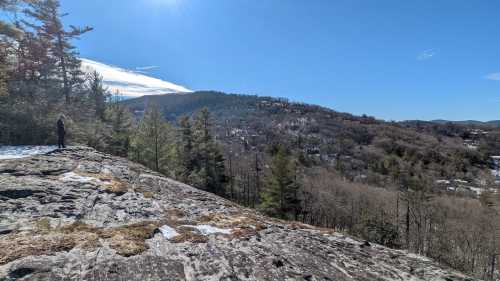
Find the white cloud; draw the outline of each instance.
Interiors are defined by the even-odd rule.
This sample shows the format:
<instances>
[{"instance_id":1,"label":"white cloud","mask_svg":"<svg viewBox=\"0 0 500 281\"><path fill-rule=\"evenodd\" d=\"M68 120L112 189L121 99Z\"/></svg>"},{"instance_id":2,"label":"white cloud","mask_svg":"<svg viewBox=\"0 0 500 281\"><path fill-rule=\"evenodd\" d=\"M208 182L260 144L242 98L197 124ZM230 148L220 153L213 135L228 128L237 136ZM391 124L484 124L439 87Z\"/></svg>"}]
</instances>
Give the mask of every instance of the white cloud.
<instances>
[{"instance_id":1,"label":"white cloud","mask_svg":"<svg viewBox=\"0 0 500 281\"><path fill-rule=\"evenodd\" d=\"M145 71L157 69L160 67L158 66L153 65L151 66L146 66L136 67L135 69L139 71Z\"/></svg>"},{"instance_id":2,"label":"white cloud","mask_svg":"<svg viewBox=\"0 0 500 281\"><path fill-rule=\"evenodd\" d=\"M500 81L500 72L496 72L498 73L491 73L485 76L485 79L496 81Z\"/></svg>"},{"instance_id":3,"label":"white cloud","mask_svg":"<svg viewBox=\"0 0 500 281\"><path fill-rule=\"evenodd\" d=\"M107 65L87 59L81 59L82 63L82 70L85 72L97 71L103 78L103 84L113 93L118 92L122 95L134 97L148 95L155 95L173 93L182 93L193 92L189 89L184 87L170 82L140 74L136 72L112 66Z\"/></svg>"},{"instance_id":4,"label":"white cloud","mask_svg":"<svg viewBox=\"0 0 500 281\"><path fill-rule=\"evenodd\" d=\"M417 56L417 60L423 61L424 60L428 60L434 57L437 53L435 50L436 49L427 49L429 50L425 50L422 52Z\"/></svg>"}]
</instances>

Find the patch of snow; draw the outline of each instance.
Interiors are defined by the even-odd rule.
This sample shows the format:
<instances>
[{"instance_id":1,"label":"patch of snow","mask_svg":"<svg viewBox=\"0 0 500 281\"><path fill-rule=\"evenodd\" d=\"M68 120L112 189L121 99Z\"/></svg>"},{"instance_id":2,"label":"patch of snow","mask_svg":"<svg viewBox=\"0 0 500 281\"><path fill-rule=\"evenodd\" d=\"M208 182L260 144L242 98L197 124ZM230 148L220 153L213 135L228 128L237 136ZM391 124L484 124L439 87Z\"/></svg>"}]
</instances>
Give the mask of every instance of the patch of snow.
<instances>
[{"instance_id":1,"label":"patch of snow","mask_svg":"<svg viewBox=\"0 0 500 281\"><path fill-rule=\"evenodd\" d=\"M53 151L58 148L55 146L0 146L0 160L13 159L28 157L30 156L44 154Z\"/></svg>"},{"instance_id":2,"label":"patch of snow","mask_svg":"<svg viewBox=\"0 0 500 281\"><path fill-rule=\"evenodd\" d=\"M449 184L452 183L448 180L436 180L436 184Z\"/></svg>"},{"instance_id":3,"label":"patch of snow","mask_svg":"<svg viewBox=\"0 0 500 281\"><path fill-rule=\"evenodd\" d=\"M480 188L469 186L470 187L466 187L470 190L478 195L478 196L482 194L485 190L486 189Z\"/></svg>"},{"instance_id":4,"label":"patch of snow","mask_svg":"<svg viewBox=\"0 0 500 281\"><path fill-rule=\"evenodd\" d=\"M344 277L350 278L351 280L352 276L353 275L351 275L343 268L335 263L331 263L331 265L335 267L338 270L346 276Z\"/></svg>"},{"instance_id":5,"label":"patch of snow","mask_svg":"<svg viewBox=\"0 0 500 281\"><path fill-rule=\"evenodd\" d=\"M163 226L159 228L160 232L162 233L163 237L167 239L171 239L179 235L180 235L176 230L171 227L167 225L163 225Z\"/></svg>"},{"instance_id":6,"label":"patch of snow","mask_svg":"<svg viewBox=\"0 0 500 281\"><path fill-rule=\"evenodd\" d=\"M156 78L148 76L132 71L108 65L87 59L81 59L82 63L82 71L86 73L97 71L103 78L103 83L114 95L117 91L121 95L131 97L137 97L147 95L156 95L174 93L188 93L193 91L191 90L179 85Z\"/></svg>"},{"instance_id":7,"label":"patch of snow","mask_svg":"<svg viewBox=\"0 0 500 281\"><path fill-rule=\"evenodd\" d=\"M194 226L185 226L188 227L194 228L201 232L201 234L205 235L218 234L228 234L228 235L232 233L232 230L230 229L223 229L215 227L208 225L198 225Z\"/></svg>"},{"instance_id":8,"label":"patch of snow","mask_svg":"<svg viewBox=\"0 0 500 281\"><path fill-rule=\"evenodd\" d=\"M500 171L495 170L491 170L492 175L497 178L500 178Z\"/></svg>"},{"instance_id":9,"label":"patch of snow","mask_svg":"<svg viewBox=\"0 0 500 281\"><path fill-rule=\"evenodd\" d=\"M128 216L126 212L123 210L119 210L116 212L116 216L119 221L125 221Z\"/></svg>"},{"instance_id":10,"label":"patch of snow","mask_svg":"<svg viewBox=\"0 0 500 281\"><path fill-rule=\"evenodd\" d=\"M424 262L432 262L432 260L426 257L413 253L407 253L407 256L410 258L416 259Z\"/></svg>"},{"instance_id":11,"label":"patch of snow","mask_svg":"<svg viewBox=\"0 0 500 281\"><path fill-rule=\"evenodd\" d=\"M69 173L62 174L59 179L64 182L72 182L87 183L104 184L102 181L96 178L92 177L88 177L79 175L73 172L67 172Z\"/></svg>"},{"instance_id":12,"label":"patch of snow","mask_svg":"<svg viewBox=\"0 0 500 281\"><path fill-rule=\"evenodd\" d=\"M353 244L360 244L360 242L353 239L347 236L343 236L343 240L348 243Z\"/></svg>"},{"instance_id":13,"label":"patch of snow","mask_svg":"<svg viewBox=\"0 0 500 281\"><path fill-rule=\"evenodd\" d=\"M476 145L468 144L465 146L469 149L473 150L477 150L478 148L478 146Z\"/></svg>"}]
</instances>

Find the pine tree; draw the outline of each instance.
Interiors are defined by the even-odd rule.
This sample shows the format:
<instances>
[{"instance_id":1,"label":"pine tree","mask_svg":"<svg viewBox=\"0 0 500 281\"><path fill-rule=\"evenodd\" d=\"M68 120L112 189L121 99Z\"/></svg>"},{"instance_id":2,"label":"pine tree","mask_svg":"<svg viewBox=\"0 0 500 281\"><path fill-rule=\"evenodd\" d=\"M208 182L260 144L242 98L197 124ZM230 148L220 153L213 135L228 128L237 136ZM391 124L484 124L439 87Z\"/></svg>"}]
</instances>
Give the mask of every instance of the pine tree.
<instances>
[{"instance_id":1,"label":"pine tree","mask_svg":"<svg viewBox=\"0 0 500 281\"><path fill-rule=\"evenodd\" d=\"M111 153L115 155L123 156L127 156L130 144L130 132L132 128L133 120L132 114L129 110L126 105L116 102L111 102L107 107L105 113L105 120L108 122L111 129L110 138L107 145L106 150Z\"/></svg>"},{"instance_id":2,"label":"pine tree","mask_svg":"<svg viewBox=\"0 0 500 281\"><path fill-rule=\"evenodd\" d=\"M62 93L65 99L66 104L69 104L72 90L74 86L80 83L82 74L80 67L81 62L78 58L78 53L75 48L71 43L71 40L77 39L83 34L93 29L89 27L79 28L71 25L69 30L65 29L62 23L61 18L67 14L60 14L60 5L58 0L40 0L36 1L28 1L29 8L24 11L29 18L35 19L35 23L24 21L25 24L33 29L48 48L49 53L53 56L56 65L54 65L58 75L62 81Z\"/></svg>"},{"instance_id":3,"label":"pine tree","mask_svg":"<svg viewBox=\"0 0 500 281\"><path fill-rule=\"evenodd\" d=\"M175 173L178 180L182 181L187 182L189 177L194 170L195 164L194 165L193 144L194 143L193 136L193 131L190 119L186 116L182 116L179 121L178 138L176 160L176 169Z\"/></svg>"},{"instance_id":4,"label":"pine tree","mask_svg":"<svg viewBox=\"0 0 500 281\"><path fill-rule=\"evenodd\" d=\"M194 170L190 176L191 180L190 181L198 187L223 196L225 192L224 188L227 181L225 174L225 160L211 133L212 127L212 122L210 113L207 108L203 108L195 117L193 123L193 154L195 161Z\"/></svg>"},{"instance_id":5,"label":"pine tree","mask_svg":"<svg viewBox=\"0 0 500 281\"><path fill-rule=\"evenodd\" d=\"M132 143L135 146L133 150L142 152L138 160L154 170L160 172L163 167L162 161L166 159L164 155L170 151L172 142L171 136L172 128L164 119L161 112L157 106L150 106L147 111L143 119L140 123L135 134Z\"/></svg>"},{"instance_id":6,"label":"pine tree","mask_svg":"<svg viewBox=\"0 0 500 281\"><path fill-rule=\"evenodd\" d=\"M12 59L12 52L14 48L18 43L24 32L20 29L13 25L13 24L0 19L0 98L8 95L7 87L9 75L9 71L13 64ZM8 13L16 9L16 2L12 0L0 0L0 11Z\"/></svg>"},{"instance_id":7,"label":"pine tree","mask_svg":"<svg viewBox=\"0 0 500 281\"><path fill-rule=\"evenodd\" d=\"M297 196L297 192L299 188L296 172L295 164L291 160L287 150L284 146L279 145L271 163L271 171L266 180L266 185L262 195L262 202L260 207L266 212L271 215L282 218L288 218L292 213L294 214L298 213L297 209L300 204Z\"/></svg>"},{"instance_id":8,"label":"pine tree","mask_svg":"<svg viewBox=\"0 0 500 281\"><path fill-rule=\"evenodd\" d=\"M4 98L8 95L7 86L8 73L7 72L6 62L3 56L0 53L0 98Z\"/></svg>"},{"instance_id":9,"label":"pine tree","mask_svg":"<svg viewBox=\"0 0 500 281\"><path fill-rule=\"evenodd\" d=\"M88 74L86 78L87 78L89 98L95 111L95 117L103 121L105 120L106 102L110 95L106 89L103 84L103 79L101 75L96 71L95 71Z\"/></svg>"}]
</instances>

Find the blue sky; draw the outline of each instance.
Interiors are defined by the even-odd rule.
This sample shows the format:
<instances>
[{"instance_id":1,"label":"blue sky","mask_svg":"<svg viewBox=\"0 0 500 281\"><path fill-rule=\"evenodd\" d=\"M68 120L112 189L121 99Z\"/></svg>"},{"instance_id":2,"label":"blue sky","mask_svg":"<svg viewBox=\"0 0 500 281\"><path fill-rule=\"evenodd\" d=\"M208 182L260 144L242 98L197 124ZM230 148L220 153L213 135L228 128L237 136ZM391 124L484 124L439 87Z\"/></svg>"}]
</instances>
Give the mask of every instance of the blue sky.
<instances>
[{"instance_id":1,"label":"blue sky","mask_svg":"<svg viewBox=\"0 0 500 281\"><path fill-rule=\"evenodd\" d=\"M365 113L382 119L397 120L415 119L486 120L500 119L500 1L440 0L414 1L387 0L168 0L62 0L62 11L71 13L65 20L67 24L94 26L95 30L76 43L83 57L130 69L145 68L149 74L197 90L219 90L227 92L283 97L293 100L323 105L339 111L361 114Z\"/></svg>"}]
</instances>

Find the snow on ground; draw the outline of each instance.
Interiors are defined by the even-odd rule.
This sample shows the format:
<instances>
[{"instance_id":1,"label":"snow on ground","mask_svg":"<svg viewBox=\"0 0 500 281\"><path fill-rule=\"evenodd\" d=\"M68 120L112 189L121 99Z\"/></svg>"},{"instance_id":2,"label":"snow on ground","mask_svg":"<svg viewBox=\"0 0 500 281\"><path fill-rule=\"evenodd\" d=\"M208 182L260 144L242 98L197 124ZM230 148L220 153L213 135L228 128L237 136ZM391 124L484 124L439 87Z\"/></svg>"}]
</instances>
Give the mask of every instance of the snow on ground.
<instances>
[{"instance_id":1,"label":"snow on ground","mask_svg":"<svg viewBox=\"0 0 500 281\"><path fill-rule=\"evenodd\" d=\"M176 230L171 227L167 225L165 225L159 228L159 229L162 234L164 238L169 239L173 238L179 235L180 235Z\"/></svg>"},{"instance_id":2,"label":"snow on ground","mask_svg":"<svg viewBox=\"0 0 500 281\"><path fill-rule=\"evenodd\" d=\"M58 148L55 146L0 146L0 160L8 159L12 159L28 157L34 155L44 154L52 151Z\"/></svg>"},{"instance_id":3,"label":"snow on ground","mask_svg":"<svg viewBox=\"0 0 500 281\"><path fill-rule=\"evenodd\" d=\"M188 226L196 229L201 232L200 233L204 235L217 234L228 234L228 235L232 233L232 230L228 229L223 229L215 227L208 225L197 225L195 226Z\"/></svg>"},{"instance_id":4,"label":"snow on ground","mask_svg":"<svg viewBox=\"0 0 500 281\"><path fill-rule=\"evenodd\" d=\"M61 175L59 179L64 182L73 182L88 183L103 184L107 184L105 183L104 183L100 180L96 178L92 177L82 176L77 174L73 172L69 172Z\"/></svg>"},{"instance_id":5,"label":"snow on ground","mask_svg":"<svg viewBox=\"0 0 500 281\"><path fill-rule=\"evenodd\" d=\"M494 169L492 170L491 171L493 176L498 177L500 177L500 172Z\"/></svg>"},{"instance_id":6,"label":"snow on ground","mask_svg":"<svg viewBox=\"0 0 500 281\"><path fill-rule=\"evenodd\" d=\"M103 84L114 94L118 91L120 95L131 97L137 97L147 95L156 95L174 93L187 93L192 92L191 90L179 85L159 79L151 77L132 71L112 66L86 59L82 59L82 70L87 73L97 71L103 78Z\"/></svg>"},{"instance_id":7,"label":"snow on ground","mask_svg":"<svg viewBox=\"0 0 500 281\"><path fill-rule=\"evenodd\" d=\"M474 186L467 186L469 187L465 187L468 189L475 193L476 193L477 196L479 196L484 192L487 190L483 188L472 187Z\"/></svg>"},{"instance_id":8,"label":"snow on ground","mask_svg":"<svg viewBox=\"0 0 500 281\"><path fill-rule=\"evenodd\" d=\"M190 229L194 229L198 230L201 234L207 236L213 234L225 234L229 235L233 233L231 229L223 229L215 227L208 225L184 225L183 227L189 228ZM171 239L175 237L180 235L175 229L167 225L162 225L159 229L163 237L167 239Z\"/></svg>"}]
</instances>

